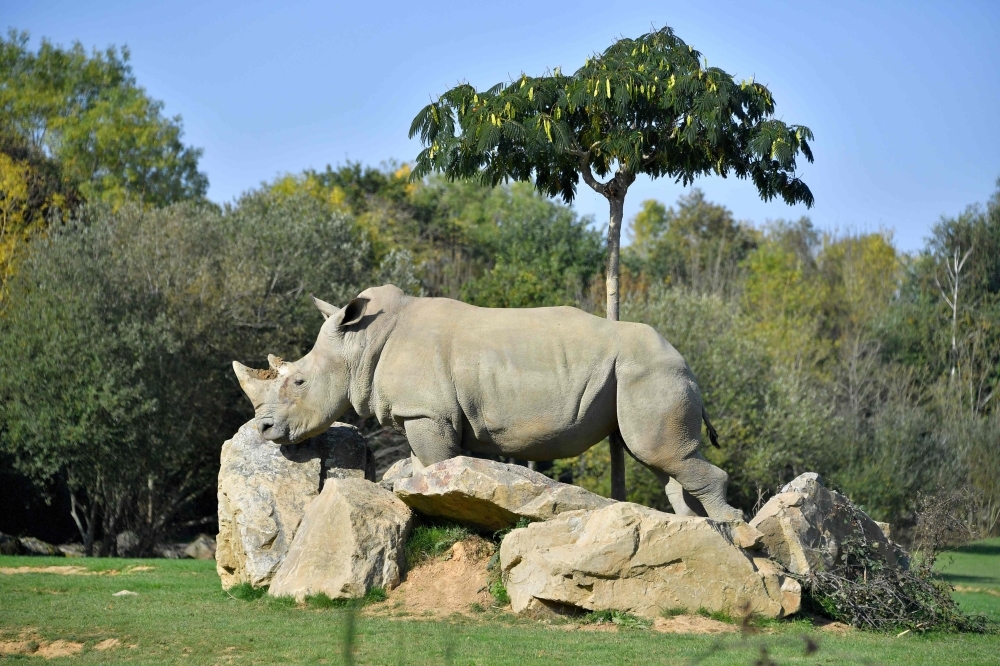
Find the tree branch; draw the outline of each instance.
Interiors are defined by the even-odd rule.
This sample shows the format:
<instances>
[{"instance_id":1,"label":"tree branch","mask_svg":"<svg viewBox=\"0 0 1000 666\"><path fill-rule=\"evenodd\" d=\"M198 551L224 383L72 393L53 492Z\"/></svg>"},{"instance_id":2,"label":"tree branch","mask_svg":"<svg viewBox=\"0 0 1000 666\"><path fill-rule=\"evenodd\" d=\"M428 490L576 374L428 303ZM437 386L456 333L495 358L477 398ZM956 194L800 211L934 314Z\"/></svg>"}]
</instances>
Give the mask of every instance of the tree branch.
<instances>
[{"instance_id":1,"label":"tree branch","mask_svg":"<svg viewBox=\"0 0 1000 666\"><path fill-rule=\"evenodd\" d=\"M590 186L594 191L603 196L607 196L607 185L596 180L591 169L589 157L589 151L580 156L581 164L581 173L586 184Z\"/></svg>"}]
</instances>

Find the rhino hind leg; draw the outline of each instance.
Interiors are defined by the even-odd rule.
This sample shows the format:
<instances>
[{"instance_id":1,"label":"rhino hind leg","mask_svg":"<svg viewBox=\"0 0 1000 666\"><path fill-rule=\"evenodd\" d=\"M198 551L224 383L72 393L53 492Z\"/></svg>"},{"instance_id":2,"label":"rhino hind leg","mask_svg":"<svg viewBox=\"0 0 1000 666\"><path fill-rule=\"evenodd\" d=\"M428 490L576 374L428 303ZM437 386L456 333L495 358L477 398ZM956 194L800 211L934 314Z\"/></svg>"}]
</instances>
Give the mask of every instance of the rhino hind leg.
<instances>
[{"instance_id":1,"label":"rhino hind leg","mask_svg":"<svg viewBox=\"0 0 1000 666\"><path fill-rule=\"evenodd\" d=\"M636 377L620 377L618 397L619 428L629 450L636 459L652 471L659 479L676 512L681 515L705 515L719 521L744 520L743 513L726 502L727 474L709 461L699 452L702 420L702 402L693 382L672 380L652 371ZM686 496L698 500L688 503Z\"/></svg>"},{"instance_id":2,"label":"rhino hind leg","mask_svg":"<svg viewBox=\"0 0 1000 666\"><path fill-rule=\"evenodd\" d=\"M665 488L668 499L676 515L693 517L698 516L705 517L708 515L700 501L684 489L678 481L674 478L670 477Z\"/></svg>"},{"instance_id":3,"label":"rhino hind leg","mask_svg":"<svg viewBox=\"0 0 1000 666\"><path fill-rule=\"evenodd\" d=\"M426 466L461 455L460 436L449 423L427 418L407 419L404 423L404 430L414 458L414 472Z\"/></svg>"}]
</instances>

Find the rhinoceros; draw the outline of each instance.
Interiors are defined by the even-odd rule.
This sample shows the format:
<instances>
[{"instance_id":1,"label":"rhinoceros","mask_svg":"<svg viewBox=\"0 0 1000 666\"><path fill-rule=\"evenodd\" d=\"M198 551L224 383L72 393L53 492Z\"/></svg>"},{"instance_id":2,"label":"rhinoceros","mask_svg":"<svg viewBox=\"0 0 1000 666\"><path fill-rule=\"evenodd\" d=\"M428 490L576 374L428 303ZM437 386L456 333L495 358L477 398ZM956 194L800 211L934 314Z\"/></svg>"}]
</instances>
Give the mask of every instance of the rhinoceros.
<instances>
[{"instance_id":1,"label":"rhinoceros","mask_svg":"<svg viewBox=\"0 0 1000 666\"><path fill-rule=\"evenodd\" d=\"M571 307L509 309L477 307L451 299L408 296L392 284L368 289L341 308L313 298L325 319L312 351L294 363L269 355L269 369L255 369L232 363L241 386L254 405L256 426L265 439L281 444L296 443L321 433L351 406L362 418L374 414L379 423L405 433L416 469L460 455L463 449L475 453L541 461L577 456L618 430L628 451L659 478L675 511L686 516L703 513L716 520L742 520L742 513L726 503L727 473L707 461L699 451L702 419L714 439L694 376L682 356L651 327L637 323L609 321Z\"/></svg>"}]
</instances>

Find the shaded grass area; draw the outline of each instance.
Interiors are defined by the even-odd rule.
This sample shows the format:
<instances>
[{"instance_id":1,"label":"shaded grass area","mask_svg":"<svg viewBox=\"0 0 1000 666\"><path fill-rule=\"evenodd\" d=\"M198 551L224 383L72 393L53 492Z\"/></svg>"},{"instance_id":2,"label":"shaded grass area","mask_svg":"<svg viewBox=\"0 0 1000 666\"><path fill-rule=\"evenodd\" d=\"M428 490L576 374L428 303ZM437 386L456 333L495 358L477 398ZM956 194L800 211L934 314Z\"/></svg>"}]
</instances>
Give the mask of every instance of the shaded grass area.
<instances>
[{"instance_id":1,"label":"shaded grass area","mask_svg":"<svg viewBox=\"0 0 1000 666\"><path fill-rule=\"evenodd\" d=\"M935 569L941 577L956 588L954 597L963 611L972 614L981 614L996 622L1000 622L1000 538L993 538L972 543L941 554L935 564Z\"/></svg>"},{"instance_id":2,"label":"shaded grass area","mask_svg":"<svg viewBox=\"0 0 1000 666\"><path fill-rule=\"evenodd\" d=\"M603 664L753 664L765 647L769 659L779 664L995 664L1000 645L1000 636L942 634L894 636L853 632L844 637L820 634L805 620L768 623L768 633L725 637L659 634L619 618L617 632L568 631L557 623L550 626L500 613L481 613L472 618L458 617L446 622L393 617L390 603L372 602L368 607L379 614L264 598L241 600L221 591L213 562L0 557L0 567L81 565L95 571L117 570L114 575L0 574L0 641L24 634L43 641L70 640L85 644L82 655L43 663L240 664L303 663L343 664L345 647L351 648L355 664L454 664L458 665ZM108 638L120 639L122 646L108 652L96 652L94 645ZM812 636L820 651L808 656L804 634ZM122 589L138 592L138 596L111 596ZM152 566L151 570L127 572L133 566ZM344 630L353 621L353 634ZM1000 557L991 557L993 567Z\"/></svg>"}]
</instances>

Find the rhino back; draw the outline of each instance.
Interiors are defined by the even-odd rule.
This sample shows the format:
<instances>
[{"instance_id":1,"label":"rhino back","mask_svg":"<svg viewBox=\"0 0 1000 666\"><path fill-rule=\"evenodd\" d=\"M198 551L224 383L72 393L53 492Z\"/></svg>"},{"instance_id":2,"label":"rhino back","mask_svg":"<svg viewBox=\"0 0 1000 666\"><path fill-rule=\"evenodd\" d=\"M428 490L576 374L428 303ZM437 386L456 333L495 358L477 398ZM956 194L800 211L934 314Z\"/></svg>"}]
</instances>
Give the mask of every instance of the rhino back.
<instances>
[{"instance_id":1,"label":"rhino back","mask_svg":"<svg viewBox=\"0 0 1000 666\"><path fill-rule=\"evenodd\" d=\"M615 426L615 365L621 348L620 325L571 308L497 309L479 308L448 299L414 299L398 316L393 332L384 346L374 380L379 404L376 412L400 420L423 417L448 420L462 435L464 449L543 459L576 455L605 437Z\"/></svg>"}]
</instances>

